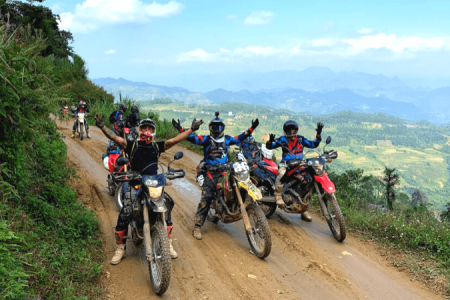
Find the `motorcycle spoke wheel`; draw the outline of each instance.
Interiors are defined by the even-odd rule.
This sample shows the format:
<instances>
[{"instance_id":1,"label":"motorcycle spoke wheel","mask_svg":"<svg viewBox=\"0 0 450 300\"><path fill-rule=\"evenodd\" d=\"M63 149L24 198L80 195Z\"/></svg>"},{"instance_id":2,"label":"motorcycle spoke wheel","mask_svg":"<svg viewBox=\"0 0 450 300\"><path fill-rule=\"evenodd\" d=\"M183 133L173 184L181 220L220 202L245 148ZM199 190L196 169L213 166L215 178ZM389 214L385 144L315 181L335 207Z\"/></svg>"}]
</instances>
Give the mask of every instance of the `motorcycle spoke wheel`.
<instances>
[{"instance_id":1,"label":"motorcycle spoke wheel","mask_svg":"<svg viewBox=\"0 0 450 300\"><path fill-rule=\"evenodd\" d=\"M327 194L324 198L325 205L328 213L331 219L327 221L331 231L336 240L340 242L344 241L346 237L346 228L345 221L343 216L336 198L334 194Z\"/></svg>"},{"instance_id":2,"label":"motorcycle spoke wheel","mask_svg":"<svg viewBox=\"0 0 450 300\"><path fill-rule=\"evenodd\" d=\"M150 280L152 288L157 295L161 295L165 293L169 287L171 274L171 264L170 249L168 237L167 232L163 224L159 220L151 229L152 256L150 261L148 261L148 268L150 276Z\"/></svg>"},{"instance_id":3,"label":"motorcycle spoke wheel","mask_svg":"<svg viewBox=\"0 0 450 300\"><path fill-rule=\"evenodd\" d=\"M272 244L270 231L268 223L263 211L257 204L253 203L247 206L247 212L251 226L251 232L246 231L247 236L248 240L253 252L258 258L263 259L270 255Z\"/></svg>"}]
</instances>

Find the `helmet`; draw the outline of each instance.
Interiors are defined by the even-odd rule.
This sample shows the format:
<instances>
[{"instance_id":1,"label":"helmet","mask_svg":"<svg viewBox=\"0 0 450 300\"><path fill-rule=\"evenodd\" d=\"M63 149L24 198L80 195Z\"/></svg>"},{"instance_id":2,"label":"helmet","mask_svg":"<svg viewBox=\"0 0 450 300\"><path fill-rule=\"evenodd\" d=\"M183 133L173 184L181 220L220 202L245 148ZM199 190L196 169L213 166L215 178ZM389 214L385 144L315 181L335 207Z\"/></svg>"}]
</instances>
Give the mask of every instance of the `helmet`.
<instances>
[{"instance_id":1,"label":"helmet","mask_svg":"<svg viewBox=\"0 0 450 300\"><path fill-rule=\"evenodd\" d=\"M144 119L145 120L140 121L138 129L139 131L140 136L140 140L148 144L150 144L153 140L153 139L156 135L156 128L157 128L156 124L152 119L148 118ZM149 126L153 128L153 132L147 131L143 132L140 128L144 126Z\"/></svg>"},{"instance_id":2,"label":"helmet","mask_svg":"<svg viewBox=\"0 0 450 300\"><path fill-rule=\"evenodd\" d=\"M127 105L125 103L121 103L119 106L119 110L126 111L127 109Z\"/></svg>"},{"instance_id":3,"label":"helmet","mask_svg":"<svg viewBox=\"0 0 450 300\"><path fill-rule=\"evenodd\" d=\"M131 112L134 113L139 113L139 107L135 105L131 107Z\"/></svg>"},{"instance_id":4,"label":"helmet","mask_svg":"<svg viewBox=\"0 0 450 300\"><path fill-rule=\"evenodd\" d=\"M283 126L283 130L287 138L292 138L296 136L298 131L298 125L295 121L291 120L289 120L285 122ZM294 133L291 133L292 130L294 130Z\"/></svg>"},{"instance_id":5,"label":"helmet","mask_svg":"<svg viewBox=\"0 0 450 300\"><path fill-rule=\"evenodd\" d=\"M273 155L273 150L270 150L266 148L266 144L264 142L261 146L261 152L264 158L268 159L272 159Z\"/></svg>"},{"instance_id":6,"label":"helmet","mask_svg":"<svg viewBox=\"0 0 450 300\"><path fill-rule=\"evenodd\" d=\"M215 114L215 118L210 121L209 126L210 131L210 135L213 140L217 142L222 138L223 138L224 134L225 125L222 119L219 118L219 112L216 112Z\"/></svg>"},{"instance_id":7,"label":"helmet","mask_svg":"<svg viewBox=\"0 0 450 300\"><path fill-rule=\"evenodd\" d=\"M81 100L79 103L79 106L85 106L86 104L86 102Z\"/></svg>"}]
</instances>

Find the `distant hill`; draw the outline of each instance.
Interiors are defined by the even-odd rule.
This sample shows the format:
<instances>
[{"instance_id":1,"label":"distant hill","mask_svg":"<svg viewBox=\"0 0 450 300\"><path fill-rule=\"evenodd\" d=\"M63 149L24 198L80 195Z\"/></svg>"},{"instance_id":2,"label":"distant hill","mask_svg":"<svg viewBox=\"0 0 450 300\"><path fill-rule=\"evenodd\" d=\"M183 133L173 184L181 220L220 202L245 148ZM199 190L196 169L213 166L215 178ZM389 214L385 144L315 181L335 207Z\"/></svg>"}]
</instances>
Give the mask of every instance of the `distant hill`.
<instances>
[{"instance_id":1,"label":"distant hill","mask_svg":"<svg viewBox=\"0 0 450 300\"><path fill-rule=\"evenodd\" d=\"M387 80L385 76L371 75L386 86L397 84L397 87L380 89L385 93L378 94L373 90L356 92L346 88L316 91L295 88L275 89L268 89L257 91L252 91L245 89L237 91L232 91L221 88L204 93L192 92L185 88L154 85L143 82L135 82L124 79L102 78L92 80L102 86L108 91L114 94L121 93L139 101L144 101L159 98L169 98L173 100L190 104L213 104L225 102L236 102L257 105L266 105L273 108L286 109L297 112L305 112L313 114L324 114L347 110L358 112L373 113L380 112L415 121L424 120L437 124L450 124L450 88L443 88L431 91L416 91L406 86L398 79ZM299 73L302 78L308 77L312 83L317 78L324 78L329 75L330 82L335 73L326 68L309 68ZM351 77L348 73L342 73L342 82L348 82ZM365 81L361 79L359 86L362 86ZM281 73L295 71L285 71Z\"/></svg>"}]
</instances>

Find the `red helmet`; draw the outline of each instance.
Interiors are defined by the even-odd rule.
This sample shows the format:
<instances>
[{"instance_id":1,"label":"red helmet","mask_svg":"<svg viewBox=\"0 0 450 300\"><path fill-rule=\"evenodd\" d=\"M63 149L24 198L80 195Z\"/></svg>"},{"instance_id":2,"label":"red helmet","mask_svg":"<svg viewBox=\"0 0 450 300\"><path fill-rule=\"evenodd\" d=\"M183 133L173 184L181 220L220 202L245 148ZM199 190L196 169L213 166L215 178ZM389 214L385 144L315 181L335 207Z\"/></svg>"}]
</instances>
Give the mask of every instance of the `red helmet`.
<instances>
[{"instance_id":1,"label":"red helmet","mask_svg":"<svg viewBox=\"0 0 450 300\"><path fill-rule=\"evenodd\" d=\"M81 100L79 103L79 106L85 106L86 104L86 102Z\"/></svg>"}]
</instances>

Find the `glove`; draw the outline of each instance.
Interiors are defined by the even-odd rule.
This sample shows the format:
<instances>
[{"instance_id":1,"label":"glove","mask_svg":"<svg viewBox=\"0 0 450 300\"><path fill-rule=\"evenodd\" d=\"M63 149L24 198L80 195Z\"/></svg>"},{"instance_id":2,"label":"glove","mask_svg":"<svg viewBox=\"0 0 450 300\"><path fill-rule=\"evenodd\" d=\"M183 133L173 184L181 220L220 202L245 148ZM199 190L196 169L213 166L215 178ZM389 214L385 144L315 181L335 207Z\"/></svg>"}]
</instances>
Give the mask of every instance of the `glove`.
<instances>
[{"instance_id":1,"label":"glove","mask_svg":"<svg viewBox=\"0 0 450 300\"><path fill-rule=\"evenodd\" d=\"M252 120L252 124L251 127L253 130L256 129L259 124L259 121L257 117L255 121Z\"/></svg>"},{"instance_id":2,"label":"glove","mask_svg":"<svg viewBox=\"0 0 450 300\"><path fill-rule=\"evenodd\" d=\"M320 122L318 123L317 124L317 128L315 129L317 133L317 135L321 135L322 130L324 126L324 124Z\"/></svg>"},{"instance_id":3,"label":"glove","mask_svg":"<svg viewBox=\"0 0 450 300\"><path fill-rule=\"evenodd\" d=\"M275 141L275 134L269 134L269 142L272 143Z\"/></svg>"},{"instance_id":4,"label":"glove","mask_svg":"<svg viewBox=\"0 0 450 300\"><path fill-rule=\"evenodd\" d=\"M204 179L203 175L201 175L197 177L197 181L200 187L202 187L204 183Z\"/></svg>"},{"instance_id":5,"label":"glove","mask_svg":"<svg viewBox=\"0 0 450 300\"><path fill-rule=\"evenodd\" d=\"M182 127L180 122L178 118L178 122L176 121L174 120L176 119L172 119L172 124L175 129L179 132L182 132Z\"/></svg>"},{"instance_id":6,"label":"glove","mask_svg":"<svg viewBox=\"0 0 450 300\"><path fill-rule=\"evenodd\" d=\"M99 128L103 128L101 127L105 126L104 121L105 116L104 115L101 117L99 117L96 113L95 121L96 119L96 126Z\"/></svg>"},{"instance_id":7,"label":"glove","mask_svg":"<svg viewBox=\"0 0 450 300\"><path fill-rule=\"evenodd\" d=\"M203 123L203 120L201 120L197 121L195 117L193 121L192 120L191 130L194 131L198 130Z\"/></svg>"}]
</instances>

